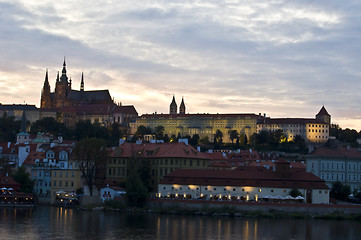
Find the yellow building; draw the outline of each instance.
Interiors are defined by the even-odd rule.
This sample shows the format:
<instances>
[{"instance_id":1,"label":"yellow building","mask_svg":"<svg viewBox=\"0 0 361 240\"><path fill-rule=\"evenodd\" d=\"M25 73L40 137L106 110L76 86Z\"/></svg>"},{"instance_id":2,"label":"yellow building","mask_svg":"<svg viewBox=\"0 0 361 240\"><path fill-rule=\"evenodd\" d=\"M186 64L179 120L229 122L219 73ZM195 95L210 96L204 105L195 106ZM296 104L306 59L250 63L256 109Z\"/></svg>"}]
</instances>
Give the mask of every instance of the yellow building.
<instances>
[{"instance_id":1,"label":"yellow building","mask_svg":"<svg viewBox=\"0 0 361 240\"><path fill-rule=\"evenodd\" d=\"M252 134L256 133L258 116L255 114L143 114L135 122L130 124L131 130L131 134L135 134L139 126L143 126L148 127L154 130L158 126L163 126L166 134L170 137L173 135L178 135L178 133L182 136L198 134L200 138L208 137L210 141L212 141L217 130L220 130L223 134L223 142L231 142L228 131L232 130L236 130L239 134L243 133L249 138Z\"/></svg>"},{"instance_id":2,"label":"yellow building","mask_svg":"<svg viewBox=\"0 0 361 240\"><path fill-rule=\"evenodd\" d=\"M258 122L257 127L257 134L264 130L269 131L283 130L282 131L287 138L287 141L293 141L297 135L301 136L304 139L309 142L318 143L323 143L329 140L329 129L330 125L331 117L323 106L319 112L314 119L298 118L263 118Z\"/></svg>"},{"instance_id":3,"label":"yellow building","mask_svg":"<svg viewBox=\"0 0 361 240\"><path fill-rule=\"evenodd\" d=\"M56 198L57 192L63 191L67 193L75 193L77 189L81 188L83 186L81 176L81 172L77 167L77 165L75 168L76 163L74 161L74 168L72 169L54 169L52 170L51 179L51 187L50 198L51 196L50 203L52 204L54 203Z\"/></svg>"}]
</instances>

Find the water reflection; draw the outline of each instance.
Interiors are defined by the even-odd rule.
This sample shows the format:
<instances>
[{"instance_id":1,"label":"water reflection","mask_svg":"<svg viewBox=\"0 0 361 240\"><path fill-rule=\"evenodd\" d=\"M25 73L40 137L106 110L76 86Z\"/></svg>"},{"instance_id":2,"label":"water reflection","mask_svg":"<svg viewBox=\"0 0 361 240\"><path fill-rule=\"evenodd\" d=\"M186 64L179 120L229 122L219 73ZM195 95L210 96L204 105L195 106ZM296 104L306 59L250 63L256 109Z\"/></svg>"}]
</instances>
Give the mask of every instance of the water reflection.
<instances>
[{"instance_id":1,"label":"water reflection","mask_svg":"<svg viewBox=\"0 0 361 240\"><path fill-rule=\"evenodd\" d=\"M50 207L40 207L32 209L24 209L0 208L0 239L85 239L89 240L96 239L182 239L276 239L358 239L361 234L361 223L352 221L316 220L281 219L235 218L201 216L141 214L127 214L116 212L109 212L87 211Z\"/></svg>"}]
</instances>

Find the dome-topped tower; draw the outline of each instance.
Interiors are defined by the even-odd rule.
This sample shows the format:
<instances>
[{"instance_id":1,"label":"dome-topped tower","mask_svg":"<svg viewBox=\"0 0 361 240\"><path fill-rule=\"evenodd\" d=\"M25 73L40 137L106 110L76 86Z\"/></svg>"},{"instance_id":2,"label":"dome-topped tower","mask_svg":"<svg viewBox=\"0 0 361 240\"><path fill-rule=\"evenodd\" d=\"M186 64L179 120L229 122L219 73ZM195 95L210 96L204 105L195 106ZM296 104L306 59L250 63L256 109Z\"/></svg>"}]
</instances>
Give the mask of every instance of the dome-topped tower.
<instances>
[{"instance_id":1,"label":"dome-topped tower","mask_svg":"<svg viewBox=\"0 0 361 240\"><path fill-rule=\"evenodd\" d=\"M172 101L170 105L170 114L177 114L177 105L175 100L175 96L173 94L173 97Z\"/></svg>"}]
</instances>

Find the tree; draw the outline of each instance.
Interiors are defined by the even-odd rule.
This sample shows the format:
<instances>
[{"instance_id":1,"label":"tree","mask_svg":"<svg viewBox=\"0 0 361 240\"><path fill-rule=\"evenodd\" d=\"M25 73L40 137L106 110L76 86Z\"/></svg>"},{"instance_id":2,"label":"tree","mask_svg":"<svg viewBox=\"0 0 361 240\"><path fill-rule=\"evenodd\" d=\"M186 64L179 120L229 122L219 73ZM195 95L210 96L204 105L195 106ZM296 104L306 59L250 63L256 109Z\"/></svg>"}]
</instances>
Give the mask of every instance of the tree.
<instances>
[{"instance_id":1,"label":"tree","mask_svg":"<svg viewBox=\"0 0 361 240\"><path fill-rule=\"evenodd\" d=\"M337 181L332 184L331 192L331 196L335 198L336 199L342 200L346 200L347 198L351 193L351 189L349 185L345 185L340 182L341 181Z\"/></svg>"},{"instance_id":2,"label":"tree","mask_svg":"<svg viewBox=\"0 0 361 240\"><path fill-rule=\"evenodd\" d=\"M302 193L296 188L292 188L289 193L289 195L293 197L294 198L299 197L297 196L302 196Z\"/></svg>"},{"instance_id":3,"label":"tree","mask_svg":"<svg viewBox=\"0 0 361 240\"><path fill-rule=\"evenodd\" d=\"M145 186L143 184L135 167L133 167L129 169L127 177L126 188L126 192L125 196L127 201L128 206L133 207L142 207L145 205L147 198L147 190Z\"/></svg>"},{"instance_id":4,"label":"tree","mask_svg":"<svg viewBox=\"0 0 361 240\"><path fill-rule=\"evenodd\" d=\"M151 179L150 172L151 167L150 165L150 161L141 157L141 156L134 152L133 153L128 165L128 170L126 184L126 197L128 206L133 207L143 207L147 199L148 191L151 191L149 184Z\"/></svg>"},{"instance_id":5,"label":"tree","mask_svg":"<svg viewBox=\"0 0 361 240\"><path fill-rule=\"evenodd\" d=\"M190 142L190 143L192 146L196 146L197 145L200 138L198 134L194 134L191 139Z\"/></svg>"},{"instance_id":6,"label":"tree","mask_svg":"<svg viewBox=\"0 0 361 240\"><path fill-rule=\"evenodd\" d=\"M16 139L16 132L17 134L20 130L21 126L21 122L20 121L16 121L15 122L14 117L8 117L5 111L3 115L0 119L0 141L3 142L14 142Z\"/></svg>"},{"instance_id":7,"label":"tree","mask_svg":"<svg viewBox=\"0 0 361 240\"><path fill-rule=\"evenodd\" d=\"M164 138L164 142L166 142L166 143L170 141L170 139L168 135L169 134L165 134L163 140Z\"/></svg>"},{"instance_id":8,"label":"tree","mask_svg":"<svg viewBox=\"0 0 361 240\"><path fill-rule=\"evenodd\" d=\"M210 143L209 137L208 136L204 136L203 138L199 140L199 143L203 145L209 145Z\"/></svg>"},{"instance_id":9,"label":"tree","mask_svg":"<svg viewBox=\"0 0 361 240\"><path fill-rule=\"evenodd\" d=\"M239 136L239 143L241 146L245 146L246 144L246 137L245 133L241 133Z\"/></svg>"},{"instance_id":10,"label":"tree","mask_svg":"<svg viewBox=\"0 0 361 240\"><path fill-rule=\"evenodd\" d=\"M280 142L281 143L285 142L287 138L286 137L282 130L280 129L275 130L277 131L271 132L271 143L277 146Z\"/></svg>"},{"instance_id":11,"label":"tree","mask_svg":"<svg viewBox=\"0 0 361 240\"><path fill-rule=\"evenodd\" d=\"M67 129L65 125L56 121L57 120L52 117L45 117L39 120L38 120L31 125L30 132L33 134L35 134L39 132L49 133L55 135L61 134L66 135L67 135Z\"/></svg>"},{"instance_id":12,"label":"tree","mask_svg":"<svg viewBox=\"0 0 361 240\"><path fill-rule=\"evenodd\" d=\"M23 166L22 166L17 169L17 170L13 175L14 180L21 184L21 188L20 191L23 192L28 193L32 193L33 191L34 182L30 179L29 172L28 174Z\"/></svg>"},{"instance_id":13,"label":"tree","mask_svg":"<svg viewBox=\"0 0 361 240\"><path fill-rule=\"evenodd\" d=\"M170 140L170 142L177 142L177 138L175 134L172 134Z\"/></svg>"},{"instance_id":14,"label":"tree","mask_svg":"<svg viewBox=\"0 0 361 240\"><path fill-rule=\"evenodd\" d=\"M234 139L237 139L239 135L237 131L238 130L229 130L228 133L230 137L232 143L233 145Z\"/></svg>"},{"instance_id":15,"label":"tree","mask_svg":"<svg viewBox=\"0 0 361 240\"><path fill-rule=\"evenodd\" d=\"M152 131L148 128L142 125L140 125L137 129L136 133L134 134L136 135L138 139L142 139L142 140L144 139L144 135L152 133L150 132Z\"/></svg>"},{"instance_id":16,"label":"tree","mask_svg":"<svg viewBox=\"0 0 361 240\"><path fill-rule=\"evenodd\" d=\"M163 140L164 138L164 132L165 130L163 126L158 126L155 128L154 135L155 133L155 138L158 140Z\"/></svg>"},{"instance_id":17,"label":"tree","mask_svg":"<svg viewBox=\"0 0 361 240\"><path fill-rule=\"evenodd\" d=\"M11 166L9 157L2 156L1 158L0 156L0 173L4 175L8 174L11 170Z\"/></svg>"},{"instance_id":18,"label":"tree","mask_svg":"<svg viewBox=\"0 0 361 240\"><path fill-rule=\"evenodd\" d=\"M90 195L91 197L93 193L92 191L93 185L94 180L96 176L96 170L100 174L105 166L106 156L107 158L106 146L104 140L95 138L85 138L78 142L74 149L74 153L77 157L79 169L80 169L88 187L89 187Z\"/></svg>"},{"instance_id":19,"label":"tree","mask_svg":"<svg viewBox=\"0 0 361 240\"><path fill-rule=\"evenodd\" d=\"M223 133L218 129L217 128L215 135L214 134L214 139L216 143L221 144L222 142L223 137Z\"/></svg>"}]
</instances>

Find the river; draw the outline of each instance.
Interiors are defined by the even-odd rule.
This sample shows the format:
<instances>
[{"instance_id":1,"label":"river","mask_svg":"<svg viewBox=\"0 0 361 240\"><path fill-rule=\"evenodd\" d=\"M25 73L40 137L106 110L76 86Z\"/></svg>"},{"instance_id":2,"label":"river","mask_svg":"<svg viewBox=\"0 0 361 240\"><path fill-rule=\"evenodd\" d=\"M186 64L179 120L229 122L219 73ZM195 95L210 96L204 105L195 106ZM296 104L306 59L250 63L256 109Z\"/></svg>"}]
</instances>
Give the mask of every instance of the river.
<instances>
[{"instance_id":1,"label":"river","mask_svg":"<svg viewBox=\"0 0 361 240\"><path fill-rule=\"evenodd\" d=\"M163 214L128 214L116 212L90 211L52 207L41 206L30 209L0 208L0 240L14 239L18 240L25 239L29 240L36 239L81 239L88 240L97 239L101 240L122 239L172 239L176 240L205 239L306 239L333 239L337 240L344 239L361 239L361 222L341 220L295 219L240 218L204 216L198 216Z\"/></svg>"}]
</instances>

